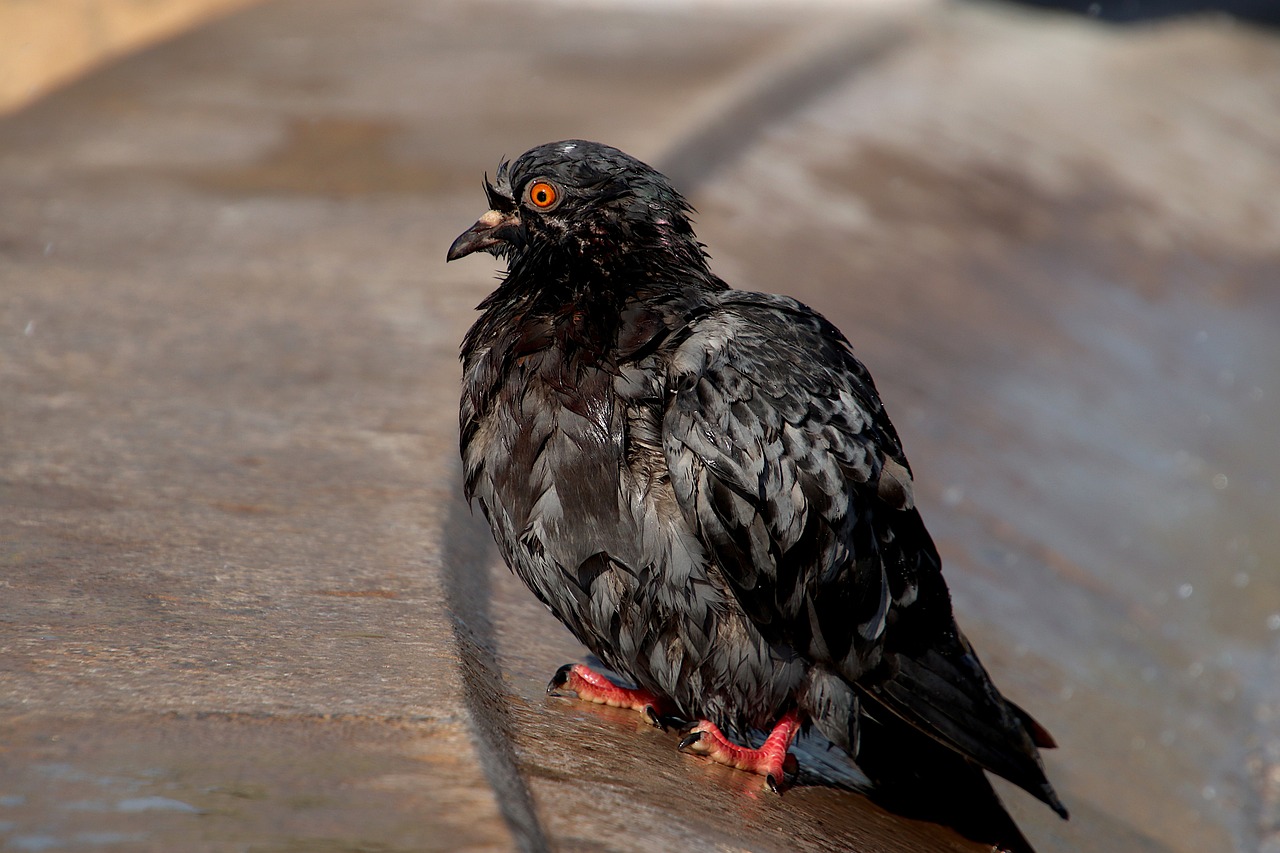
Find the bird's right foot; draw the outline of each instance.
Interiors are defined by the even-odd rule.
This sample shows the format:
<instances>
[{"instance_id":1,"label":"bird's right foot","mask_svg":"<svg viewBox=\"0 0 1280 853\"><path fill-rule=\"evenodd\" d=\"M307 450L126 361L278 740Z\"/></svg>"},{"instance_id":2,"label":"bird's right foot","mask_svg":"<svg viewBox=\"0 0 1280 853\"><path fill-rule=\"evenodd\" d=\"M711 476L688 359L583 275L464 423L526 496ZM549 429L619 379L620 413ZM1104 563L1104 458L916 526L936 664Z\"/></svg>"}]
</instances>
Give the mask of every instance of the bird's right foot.
<instances>
[{"instance_id":1,"label":"bird's right foot","mask_svg":"<svg viewBox=\"0 0 1280 853\"><path fill-rule=\"evenodd\" d=\"M793 709L782 716L760 748L743 747L730 741L713 722L704 720L688 728L678 746L679 751L705 756L718 763L763 776L766 788L779 794L785 785L788 776L794 776L798 768L797 760L788 751L791 743L799 732L801 724L798 712Z\"/></svg>"},{"instance_id":2,"label":"bird's right foot","mask_svg":"<svg viewBox=\"0 0 1280 853\"><path fill-rule=\"evenodd\" d=\"M665 713L665 703L658 697L644 690L621 687L583 664L566 664L556 671L547 688L547 694L559 697L573 695L579 700L638 711L650 724L660 728L664 727Z\"/></svg>"}]
</instances>

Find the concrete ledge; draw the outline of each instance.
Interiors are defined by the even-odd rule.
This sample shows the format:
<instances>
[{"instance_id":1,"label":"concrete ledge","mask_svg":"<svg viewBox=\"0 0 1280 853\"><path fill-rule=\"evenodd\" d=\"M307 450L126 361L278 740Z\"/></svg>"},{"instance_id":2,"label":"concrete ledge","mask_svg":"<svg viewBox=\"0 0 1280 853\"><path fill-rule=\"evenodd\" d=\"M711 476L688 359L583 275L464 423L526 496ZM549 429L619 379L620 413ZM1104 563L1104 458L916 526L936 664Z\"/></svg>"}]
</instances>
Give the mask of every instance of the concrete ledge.
<instances>
[{"instance_id":1,"label":"concrete ledge","mask_svg":"<svg viewBox=\"0 0 1280 853\"><path fill-rule=\"evenodd\" d=\"M982 850L947 827L895 816L840 788L817 785L763 798L750 778L674 753L674 738L619 712L546 698L547 676L582 651L496 561L484 525L461 504L456 456L457 343L492 281L482 263L443 266L444 247L480 211L479 175L534 143L570 136L599 137L661 164L692 187L718 271L737 286L791 292L845 327L873 371L909 446L928 520L942 546L962 623L1006 690L1045 721L1065 746L1049 764L1076 817L1065 826L1015 791L1008 805L1040 851L1264 849L1275 842L1276 646L1280 585L1271 575L1275 405L1276 215L1255 188L1274 184L1276 43L1246 29L1202 22L1119 33L1081 22L988 9L914 5L898 11L589 8L500 3L277 0L114 65L0 123L0 719L0 833L11 847L119 843L133 849L563 849Z\"/></svg>"}]
</instances>

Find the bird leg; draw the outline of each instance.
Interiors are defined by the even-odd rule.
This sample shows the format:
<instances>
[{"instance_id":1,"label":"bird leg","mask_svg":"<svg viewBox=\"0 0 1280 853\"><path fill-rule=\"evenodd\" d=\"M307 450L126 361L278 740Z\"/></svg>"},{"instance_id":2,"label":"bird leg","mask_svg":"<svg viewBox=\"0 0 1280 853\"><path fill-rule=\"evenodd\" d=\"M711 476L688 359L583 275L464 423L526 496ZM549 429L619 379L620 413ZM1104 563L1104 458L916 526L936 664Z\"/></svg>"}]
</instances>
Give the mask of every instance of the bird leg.
<instances>
[{"instance_id":1,"label":"bird leg","mask_svg":"<svg viewBox=\"0 0 1280 853\"><path fill-rule=\"evenodd\" d=\"M570 693L575 694L579 700L638 711L655 727L662 727L666 704L661 698L641 689L632 689L619 686L606 677L581 664L566 664L556 671L547 688L548 695L563 696Z\"/></svg>"},{"instance_id":2,"label":"bird leg","mask_svg":"<svg viewBox=\"0 0 1280 853\"><path fill-rule=\"evenodd\" d=\"M781 717L759 749L746 748L730 742L713 722L703 720L691 727L677 747L682 751L703 755L718 763L764 776L766 788L778 793L785 780L784 771L794 774L798 768L796 758L787 752L801 726L799 712L793 708Z\"/></svg>"}]
</instances>

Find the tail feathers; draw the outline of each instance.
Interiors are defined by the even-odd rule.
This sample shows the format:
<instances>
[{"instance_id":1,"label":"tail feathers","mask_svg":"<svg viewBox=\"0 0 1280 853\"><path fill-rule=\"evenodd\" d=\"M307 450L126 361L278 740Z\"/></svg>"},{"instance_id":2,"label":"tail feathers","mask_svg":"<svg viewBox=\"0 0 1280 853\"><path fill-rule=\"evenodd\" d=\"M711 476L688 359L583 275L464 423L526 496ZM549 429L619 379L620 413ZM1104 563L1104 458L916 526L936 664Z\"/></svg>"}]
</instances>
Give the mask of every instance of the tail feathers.
<instances>
[{"instance_id":1,"label":"tail feathers","mask_svg":"<svg viewBox=\"0 0 1280 853\"><path fill-rule=\"evenodd\" d=\"M1057 748L1056 740L1043 726L1021 707L1006 699L1006 703L1018 716L1027 732L1036 746L1042 749L1048 749Z\"/></svg>"},{"instance_id":2,"label":"tail feathers","mask_svg":"<svg viewBox=\"0 0 1280 853\"><path fill-rule=\"evenodd\" d=\"M913 657L898 656L896 673L881 683L863 687L867 711L874 715L876 706L885 709L971 761L1011 781L1047 804L1064 819L1069 815L1047 779L1036 747L1054 745L1053 739L1041 725L999 693L963 636L958 637L959 643L946 654L933 648Z\"/></svg>"},{"instance_id":3,"label":"tail feathers","mask_svg":"<svg viewBox=\"0 0 1280 853\"><path fill-rule=\"evenodd\" d=\"M872 781L871 798L895 814L950 826L964 836L1005 853L1035 853L1032 846L1006 811L982 769L949 747L922 734L918 729L892 714L882 714L883 720L863 717L864 736L856 764Z\"/></svg>"}]
</instances>

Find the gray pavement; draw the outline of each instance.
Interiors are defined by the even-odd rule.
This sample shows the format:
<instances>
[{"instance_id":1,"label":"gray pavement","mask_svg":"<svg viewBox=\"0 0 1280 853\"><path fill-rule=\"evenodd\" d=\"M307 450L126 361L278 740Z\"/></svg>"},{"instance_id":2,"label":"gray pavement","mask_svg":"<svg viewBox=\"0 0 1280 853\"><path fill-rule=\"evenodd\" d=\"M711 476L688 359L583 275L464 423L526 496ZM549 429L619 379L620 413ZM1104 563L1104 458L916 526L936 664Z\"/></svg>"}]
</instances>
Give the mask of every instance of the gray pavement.
<instances>
[{"instance_id":1,"label":"gray pavement","mask_svg":"<svg viewBox=\"0 0 1280 853\"><path fill-rule=\"evenodd\" d=\"M131 58L0 123L0 849L291 850L723 849L904 851L984 849L947 828L890 814L855 794L820 784L766 797L751 778L674 752L674 738L622 712L545 698L546 678L582 650L497 562L484 526L461 502L456 455L457 343L493 279L484 262L443 265L447 243L482 211L481 173L532 144L566 136L597 137L655 161L691 190L717 270L734 285L795 294L841 324L875 374L916 467L920 503L944 553L960 620L1007 693L1043 720L1063 744L1047 763L1074 816L1068 825L1006 786L1008 805L1039 850L1280 850L1280 565L1277 422L1280 212L1265 189L1280 183L1280 41L1209 20L1128 31L986 6L755 11L455 2L277 0Z\"/></svg>"}]
</instances>

